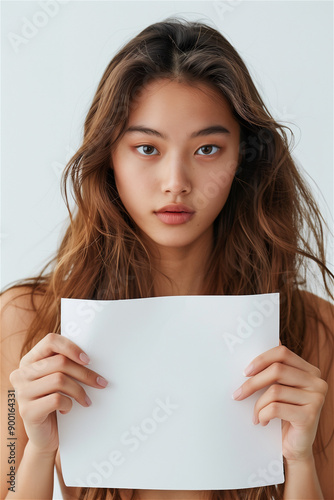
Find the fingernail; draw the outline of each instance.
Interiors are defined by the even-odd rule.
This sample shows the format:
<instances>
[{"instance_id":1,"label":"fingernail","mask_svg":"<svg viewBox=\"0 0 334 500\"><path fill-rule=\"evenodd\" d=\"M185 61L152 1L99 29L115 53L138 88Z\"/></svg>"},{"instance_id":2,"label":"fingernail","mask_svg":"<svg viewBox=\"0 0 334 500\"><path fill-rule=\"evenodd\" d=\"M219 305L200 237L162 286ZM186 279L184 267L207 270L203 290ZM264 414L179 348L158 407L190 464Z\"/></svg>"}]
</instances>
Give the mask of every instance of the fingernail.
<instances>
[{"instance_id":1,"label":"fingernail","mask_svg":"<svg viewBox=\"0 0 334 500\"><path fill-rule=\"evenodd\" d=\"M253 414L252 421L254 425L257 425L258 424L258 420L256 416Z\"/></svg>"},{"instance_id":2,"label":"fingernail","mask_svg":"<svg viewBox=\"0 0 334 500\"><path fill-rule=\"evenodd\" d=\"M108 385L108 381L102 377L98 376L97 378L97 382L100 386L105 387Z\"/></svg>"},{"instance_id":3,"label":"fingernail","mask_svg":"<svg viewBox=\"0 0 334 500\"><path fill-rule=\"evenodd\" d=\"M92 402L88 396L87 394L85 397L85 400L88 406L89 406L93 403Z\"/></svg>"},{"instance_id":4,"label":"fingernail","mask_svg":"<svg viewBox=\"0 0 334 500\"><path fill-rule=\"evenodd\" d=\"M253 364L250 364L244 369L243 374L244 376L248 376L253 372L254 368Z\"/></svg>"},{"instance_id":5,"label":"fingernail","mask_svg":"<svg viewBox=\"0 0 334 500\"><path fill-rule=\"evenodd\" d=\"M79 356L80 360L84 363L86 364L90 364L90 358L83 352L81 352Z\"/></svg>"},{"instance_id":6,"label":"fingernail","mask_svg":"<svg viewBox=\"0 0 334 500\"><path fill-rule=\"evenodd\" d=\"M239 388L233 393L232 398L235 400L239 398L242 392L242 390L243 389Z\"/></svg>"}]
</instances>

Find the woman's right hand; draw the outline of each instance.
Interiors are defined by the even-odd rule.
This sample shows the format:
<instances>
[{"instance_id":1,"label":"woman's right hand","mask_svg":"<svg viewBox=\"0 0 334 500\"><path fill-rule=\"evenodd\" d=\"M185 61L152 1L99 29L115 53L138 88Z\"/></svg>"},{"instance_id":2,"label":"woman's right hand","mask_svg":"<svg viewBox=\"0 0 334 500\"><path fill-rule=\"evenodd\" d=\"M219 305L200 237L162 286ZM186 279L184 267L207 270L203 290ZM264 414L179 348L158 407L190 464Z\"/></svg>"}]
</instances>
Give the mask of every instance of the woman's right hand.
<instances>
[{"instance_id":1,"label":"woman's right hand","mask_svg":"<svg viewBox=\"0 0 334 500\"><path fill-rule=\"evenodd\" d=\"M10 380L15 390L15 395L28 438L32 445L41 452L52 453L58 449L59 444L56 414L56 409L63 413L68 413L72 407L72 398L85 407L90 406L91 402L80 383L93 387L101 389L107 385L105 379L85 366L89 363L89 358L76 344L59 334L49 333L39 342L22 358L18 369L11 373Z\"/></svg>"}]
</instances>

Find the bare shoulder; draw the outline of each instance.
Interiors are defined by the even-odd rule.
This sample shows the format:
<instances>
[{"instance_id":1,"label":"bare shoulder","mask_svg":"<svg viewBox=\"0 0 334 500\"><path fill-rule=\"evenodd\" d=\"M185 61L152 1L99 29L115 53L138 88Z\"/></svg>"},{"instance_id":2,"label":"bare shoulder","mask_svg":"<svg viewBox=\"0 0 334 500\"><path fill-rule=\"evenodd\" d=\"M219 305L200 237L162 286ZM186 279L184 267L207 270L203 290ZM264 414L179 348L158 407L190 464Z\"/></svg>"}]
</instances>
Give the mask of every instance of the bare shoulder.
<instances>
[{"instance_id":1,"label":"bare shoulder","mask_svg":"<svg viewBox=\"0 0 334 500\"><path fill-rule=\"evenodd\" d=\"M37 313L38 307L42 299L42 295L35 295L32 298L32 289L27 286L24 287L18 286L5 291L0 298L1 341L2 373L11 371L17 368L20 360L21 350L26 337L27 331Z\"/></svg>"},{"instance_id":2,"label":"bare shoulder","mask_svg":"<svg viewBox=\"0 0 334 500\"><path fill-rule=\"evenodd\" d=\"M303 291L301 294L305 309L306 324L305 339L306 349L308 347L312 347L310 354L311 357L316 355L317 350L318 352L320 362L331 361L330 355L330 351L333 347L334 341L334 305L330 302L310 292Z\"/></svg>"},{"instance_id":3,"label":"bare shoulder","mask_svg":"<svg viewBox=\"0 0 334 500\"><path fill-rule=\"evenodd\" d=\"M330 302L310 292L305 291L301 291L301 295L304 302L305 307L306 311L306 314L311 315L312 311L316 311L322 321L326 322L331 327L333 332L333 321L332 323L334 312L334 305Z\"/></svg>"},{"instance_id":4,"label":"bare shoulder","mask_svg":"<svg viewBox=\"0 0 334 500\"><path fill-rule=\"evenodd\" d=\"M32 295L32 288L27 286L19 286L9 289L0 295L0 308L2 332L2 340L13 333L18 333L26 330L29 326L35 315L43 296L42 294L36 294Z\"/></svg>"}]
</instances>

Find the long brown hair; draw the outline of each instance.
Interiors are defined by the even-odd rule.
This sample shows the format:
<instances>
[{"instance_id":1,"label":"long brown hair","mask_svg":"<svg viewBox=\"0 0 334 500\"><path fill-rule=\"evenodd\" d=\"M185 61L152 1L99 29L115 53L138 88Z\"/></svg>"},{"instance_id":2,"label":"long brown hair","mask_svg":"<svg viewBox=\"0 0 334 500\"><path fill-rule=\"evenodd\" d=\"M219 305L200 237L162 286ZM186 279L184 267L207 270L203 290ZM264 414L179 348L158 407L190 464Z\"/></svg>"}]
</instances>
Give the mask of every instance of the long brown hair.
<instances>
[{"instance_id":1,"label":"long brown hair","mask_svg":"<svg viewBox=\"0 0 334 500\"><path fill-rule=\"evenodd\" d=\"M154 80L162 78L177 79L192 85L204 83L219 92L228 101L241 129L240 160L227 202L214 223L214 249L207 265L206 294L249 294L281 292L280 334L282 343L299 355L303 352L305 324L305 313L301 290L306 285L306 272L309 261L316 264L326 294L332 298L329 281L333 280L333 275L326 266L323 238L324 220L307 185L300 175L291 155L287 130L291 130L275 121L260 96L242 59L223 35L207 24L170 18L146 28L118 51L105 70L86 118L82 145L69 162L63 175L63 190L70 217L69 224L56 255L37 277L22 281L20 285L30 285L32 302L35 295L42 295L37 314L29 329L22 354L26 352L49 331L60 332L60 298L121 299L153 296L152 264L149 252L118 195L111 165L111 154L126 128L129 116L146 86ZM283 485L229 492L230 498L247 500L278 499L282 497ZM95 489L95 500L106 498L107 490ZM68 200L69 186L76 205L72 212ZM213 500L220 500L226 492L214 491L212 495ZM109 494L116 500L120 498L118 490L110 489ZM82 488L80 499L86 498L92 491ZM203 192L204 198L211 194Z\"/></svg>"}]
</instances>

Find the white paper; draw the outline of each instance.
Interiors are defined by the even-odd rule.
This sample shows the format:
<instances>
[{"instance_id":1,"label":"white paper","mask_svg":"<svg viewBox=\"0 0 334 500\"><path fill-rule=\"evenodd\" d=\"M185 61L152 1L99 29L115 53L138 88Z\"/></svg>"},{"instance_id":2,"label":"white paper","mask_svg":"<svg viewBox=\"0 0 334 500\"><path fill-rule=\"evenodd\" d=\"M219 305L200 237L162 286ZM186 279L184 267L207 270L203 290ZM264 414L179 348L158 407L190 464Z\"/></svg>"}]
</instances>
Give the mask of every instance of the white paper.
<instances>
[{"instance_id":1,"label":"white paper","mask_svg":"<svg viewBox=\"0 0 334 500\"><path fill-rule=\"evenodd\" d=\"M245 367L259 354L279 344L279 293L247 296L179 296L124 300L99 301L75 299L61 299L61 334L77 343L92 358L90 368L105 377L109 382L108 388L98 389L84 386L93 404L86 408L74 401L72 411L65 415L57 413L60 443L60 456L65 483L70 486L108 487L138 489L205 490L235 489L277 484L284 482L281 437L281 420L275 419L265 427L251 423L254 405L261 391L242 401L234 401L230 395L247 379L242 374Z\"/></svg>"}]
</instances>

